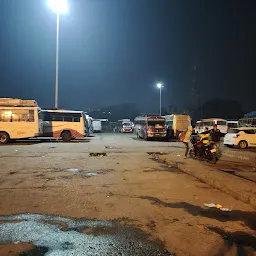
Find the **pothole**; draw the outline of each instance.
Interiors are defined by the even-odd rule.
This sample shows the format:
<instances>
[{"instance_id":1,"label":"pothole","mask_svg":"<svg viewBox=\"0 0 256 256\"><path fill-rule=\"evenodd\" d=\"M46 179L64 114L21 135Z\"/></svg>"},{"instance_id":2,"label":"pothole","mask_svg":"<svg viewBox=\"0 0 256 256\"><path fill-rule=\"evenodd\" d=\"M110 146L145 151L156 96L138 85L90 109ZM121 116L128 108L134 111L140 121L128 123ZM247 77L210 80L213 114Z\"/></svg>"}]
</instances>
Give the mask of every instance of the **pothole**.
<instances>
[{"instance_id":1,"label":"pothole","mask_svg":"<svg viewBox=\"0 0 256 256\"><path fill-rule=\"evenodd\" d=\"M167 153L165 152L147 152L148 155L167 155Z\"/></svg>"},{"instance_id":2,"label":"pothole","mask_svg":"<svg viewBox=\"0 0 256 256\"><path fill-rule=\"evenodd\" d=\"M176 173L180 173L182 172L178 169L172 166L164 166L166 167L153 168L147 169L142 171L147 173L158 172L165 172Z\"/></svg>"},{"instance_id":3,"label":"pothole","mask_svg":"<svg viewBox=\"0 0 256 256\"><path fill-rule=\"evenodd\" d=\"M104 152L102 153L90 153L89 155L92 157L103 157L108 155Z\"/></svg>"}]
</instances>

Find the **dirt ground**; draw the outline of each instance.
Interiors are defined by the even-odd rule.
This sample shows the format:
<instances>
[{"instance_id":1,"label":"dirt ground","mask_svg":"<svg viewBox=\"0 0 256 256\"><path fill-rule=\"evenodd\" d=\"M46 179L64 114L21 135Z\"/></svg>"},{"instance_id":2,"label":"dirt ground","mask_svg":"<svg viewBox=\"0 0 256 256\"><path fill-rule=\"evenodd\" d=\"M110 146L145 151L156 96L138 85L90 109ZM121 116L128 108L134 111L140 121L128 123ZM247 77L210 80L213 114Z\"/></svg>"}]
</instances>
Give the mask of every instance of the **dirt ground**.
<instances>
[{"instance_id":1,"label":"dirt ground","mask_svg":"<svg viewBox=\"0 0 256 256\"><path fill-rule=\"evenodd\" d=\"M178 155L183 155L184 149L182 144L173 142L141 141L129 134L101 134L80 142L68 143L57 142L29 143L16 143L0 147L0 166L1 174L0 179L0 236L4 236L5 226L1 227L10 221L14 224L24 219L29 222L27 215L18 218L16 214L40 214L44 216L56 216L94 220L115 221L125 226L142 230L147 236L147 240L153 242L157 241L162 242L165 250L174 255L256 255L256 213L251 207L179 171L173 167L156 161L150 153L155 152L163 154L174 151ZM33 250L33 244L19 241L15 244L10 237L1 239L0 255L21 255L23 251ZM229 212L223 212L219 209L206 207L203 203L214 203L233 210ZM42 245L40 253L36 252L22 255L48 255ZM229 163L224 161L219 164L220 169L229 170ZM161 255L156 253L151 253L147 255ZM16 216L12 220L7 216ZM249 164L247 170L252 170ZM122 255L136 255L123 253Z\"/></svg>"}]
</instances>

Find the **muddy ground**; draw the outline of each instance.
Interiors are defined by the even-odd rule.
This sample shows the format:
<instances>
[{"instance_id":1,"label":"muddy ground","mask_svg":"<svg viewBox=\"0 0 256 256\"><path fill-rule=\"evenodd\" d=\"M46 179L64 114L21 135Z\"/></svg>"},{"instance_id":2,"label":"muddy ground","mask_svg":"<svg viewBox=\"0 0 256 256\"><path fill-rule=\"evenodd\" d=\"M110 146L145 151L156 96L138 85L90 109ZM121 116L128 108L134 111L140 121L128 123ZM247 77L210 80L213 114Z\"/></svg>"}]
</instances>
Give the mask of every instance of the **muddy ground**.
<instances>
[{"instance_id":1,"label":"muddy ground","mask_svg":"<svg viewBox=\"0 0 256 256\"><path fill-rule=\"evenodd\" d=\"M184 149L182 143L172 142L141 141L129 134L102 134L85 140L72 143L52 142L36 143L22 142L0 147L0 166L1 170L0 183L0 255L73 255L123 255L255 255L256 247L256 213L251 207L179 171L173 166L169 166L158 161L155 155L171 152L183 156ZM235 168L250 170L250 178L254 186L254 166L223 159L216 168L227 170ZM205 207L203 203L214 203L233 210L225 213L219 209Z\"/></svg>"}]
</instances>

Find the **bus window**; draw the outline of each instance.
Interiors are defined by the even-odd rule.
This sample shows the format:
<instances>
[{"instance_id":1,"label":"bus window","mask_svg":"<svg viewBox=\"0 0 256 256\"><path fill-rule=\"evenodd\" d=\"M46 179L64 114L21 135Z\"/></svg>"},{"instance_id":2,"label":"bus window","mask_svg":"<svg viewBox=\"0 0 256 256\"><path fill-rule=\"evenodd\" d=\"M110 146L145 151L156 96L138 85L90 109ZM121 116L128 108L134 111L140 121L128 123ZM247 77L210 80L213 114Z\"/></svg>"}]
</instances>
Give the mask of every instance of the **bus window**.
<instances>
[{"instance_id":1,"label":"bus window","mask_svg":"<svg viewBox=\"0 0 256 256\"><path fill-rule=\"evenodd\" d=\"M0 110L0 121L3 122L11 122L11 120L12 112L10 110L6 110L6 109L4 110Z\"/></svg>"},{"instance_id":2,"label":"bus window","mask_svg":"<svg viewBox=\"0 0 256 256\"><path fill-rule=\"evenodd\" d=\"M148 126L155 126L159 125L160 126L164 126L165 125L165 121L163 120L149 120L148 122Z\"/></svg>"},{"instance_id":3,"label":"bus window","mask_svg":"<svg viewBox=\"0 0 256 256\"><path fill-rule=\"evenodd\" d=\"M78 117L74 117L74 122L80 122L80 118Z\"/></svg>"},{"instance_id":4,"label":"bus window","mask_svg":"<svg viewBox=\"0 0 256 256\"><path fill-rule=\"evenodd\" d=\"M256 118L243 118L238 121L238 126L241 127L256 127Z\"/></svg>"},{"instance_id":5,"label":"bus window","mask_svg":"<svg viewBox=\"0 0 256 256\"><path fill-rule=\"evenodd\" d=\"M52 115L52 121L63 121L63 117L61 116L56 115Z\"/></svg>"},{"instance_id":6,"label":"bus window","mask_svg":"<svg viewBox=\"0 0 256 256\"><path fill-rule=\"evenodd\" d=\"M29 122L34 122L34 110L29 110Z\"/></svg>"},{"instance_id":7,"label":"bus window","mask_svg":"<svg viewBox=\"0 0 256 256\"><path fill-rule=\"evenodd\" d=\"M64 122L72 122L73 120L74 119L70 116L64 116L63 119Z\"/></svg>"},{"instance_id":8,"label":"bus window","mask_svg":"<svg viewBox=\"0 0 256 256\"><path fill-rule=\"evenodd\" d=\"M0 121L5 122L34 122L34 110L22 109L15 109L11 110L1 110L0 113Z\"/></svg>"},{"instance_id":9,"label":"bus window","mask_svg":"<svg viewBox=\"0 0 256 256\"><path fill-rule=\"evenodd\" d=\"M217 125L227 125L226 121L217 121Z\"/></svg>"}]
</instances>

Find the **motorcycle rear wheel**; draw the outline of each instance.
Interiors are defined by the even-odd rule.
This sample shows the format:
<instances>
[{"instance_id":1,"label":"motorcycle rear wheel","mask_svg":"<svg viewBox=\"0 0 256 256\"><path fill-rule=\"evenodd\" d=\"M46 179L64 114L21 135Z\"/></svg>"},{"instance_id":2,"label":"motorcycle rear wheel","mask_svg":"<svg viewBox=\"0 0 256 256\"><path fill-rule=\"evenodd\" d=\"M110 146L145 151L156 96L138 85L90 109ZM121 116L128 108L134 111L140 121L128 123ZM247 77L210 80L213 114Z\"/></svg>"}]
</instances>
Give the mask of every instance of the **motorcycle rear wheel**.
<instances>
[{"instance_id":1,"label":"motorcycle rear wheel","mask_svg":"<svg viewBox=\"0 0 256 256\"><path fill-rule=\"evenodd\" d=\"M209 162L215 164L216 164L217 160L217 157L215 153L211 155L211 158Z\"/></svg>"}]
</instances>

